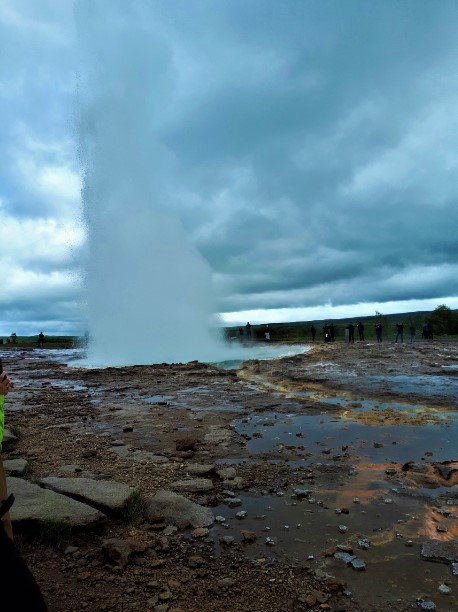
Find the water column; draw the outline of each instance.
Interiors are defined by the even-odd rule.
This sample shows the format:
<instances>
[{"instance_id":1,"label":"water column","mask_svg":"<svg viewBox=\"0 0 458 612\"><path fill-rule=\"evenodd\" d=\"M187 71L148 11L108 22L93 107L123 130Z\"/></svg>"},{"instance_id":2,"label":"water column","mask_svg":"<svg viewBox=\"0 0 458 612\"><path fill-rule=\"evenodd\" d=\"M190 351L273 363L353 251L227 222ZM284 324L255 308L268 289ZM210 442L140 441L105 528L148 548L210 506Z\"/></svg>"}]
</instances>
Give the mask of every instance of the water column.
<instances>
[{"instance_id":1,"label":"water column","mask_svg":"<svg viewBox=\"0 0 458 612\"><path fill-rule=\"evenodd\" d=\"M83 171L83 199L89 251L86 275L87 316L90 339L89 360L94 364L115 365L198 360L217 361L223 348L210 332L210 322L214 309L210 269L186 234L177 216L170 212L167 183L181 180L174 170L174 152L164 145L161 132L173 107L174 77L173 57L166 40L156 35L150 2L133 3L117 0L77 0L75 10L81 63L78 89L79 138Z\"/></svg>"}]
</instances>

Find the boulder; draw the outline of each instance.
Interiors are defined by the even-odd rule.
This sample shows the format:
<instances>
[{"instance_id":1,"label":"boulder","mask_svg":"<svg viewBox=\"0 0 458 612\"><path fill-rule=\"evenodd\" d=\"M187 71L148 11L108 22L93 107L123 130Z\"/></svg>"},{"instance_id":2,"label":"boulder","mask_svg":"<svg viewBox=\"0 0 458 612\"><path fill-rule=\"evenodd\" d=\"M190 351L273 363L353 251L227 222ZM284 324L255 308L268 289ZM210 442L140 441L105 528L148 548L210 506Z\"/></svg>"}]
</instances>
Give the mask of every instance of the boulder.
<instances>
[{"instance_id":1,"label":"boulder","mask_svg":"<svg viewBox=\"0 0 458 612\"><path fill-rule=\"evenodd\" d=\"M119 482L102 480L95 480L88 478L60 478L51 476L42 479L40 483L46 488L84 502L106 513L119 515L123 513L131 497L136 491L134 488Z\"/></svg>"},{"instance_id":2,"label":"boulder","mask_svg":"<svg viewBox=\"0 0 458 612\"><path fill-rule=\"evenodd\" d=\"M195 503L183 496L173 492L164 490L159 490L151 499L147 505L146 512L146 517L150 522L155 523L162 520L169 524L174 524L180 528L185 528L189 526L194 528L210 526L214 521L214 516L210 509Z\"/></svg>"},{"instance_id":3,"label":"boulder","mask_svg":"<svg viewBox=\"0 0 458 612\"><path fill-rule=\"evenodd\" d=\"M86 526L97 523L106 518L102 512L87 505L50 490L44 489L37 485L16 477L7 477L7 490L15 495L15 501L11 510L11 518L15 526L25 526L35 523L46 523L50 521L60 522L73 527Z\"/></svg>"},{"instance_id":4,"label":"boulder","mask_svg":"<svg viewBox=\"0 0 458 612\"><path fill-rule=\"evenodd\" d=\"M206 476L214 470L215 466L214 464L192 464L186 467L187 473L193 476L197 477L201 477Z\"/></svg>"}]
</instances>

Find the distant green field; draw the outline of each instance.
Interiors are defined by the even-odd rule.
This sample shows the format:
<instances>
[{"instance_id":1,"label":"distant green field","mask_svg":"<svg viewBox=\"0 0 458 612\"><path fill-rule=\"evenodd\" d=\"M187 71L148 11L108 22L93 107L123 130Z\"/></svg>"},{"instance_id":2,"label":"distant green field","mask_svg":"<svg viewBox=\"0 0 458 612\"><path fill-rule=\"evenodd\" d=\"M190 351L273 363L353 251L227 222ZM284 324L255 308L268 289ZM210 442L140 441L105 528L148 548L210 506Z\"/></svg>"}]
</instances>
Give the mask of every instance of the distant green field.
<instances>
[{"instance_id":1,"label":"distant green field","mask_svg":"<svg viewBox=\"0 0 458 612\"><path fill-rule=\"evenodd\" d=\"M0 337L3 341L3 345L0 344L0 348L29 347L38 347L38 335L34 336L18 336L14 337L10 336L6 336ZM72 348L80 345L81 339L76 336L53 336L45 336L45 348Z\"/></svg>"},{"instance_id":2,"label":"distant green field","mask_svg":"<svg viewBox=\"0 0 458 612\"><path fill-rule=\"evenodd\" d=\"M393 340L396 335L396 323L404 323L404 341L410 339L410 327L415 326L415 339L421 339L423 323L430 322L433 326L433 332L436 339L458 339L458 311L449 311L450 319L443 323L437 308L435 311L420 311L385 315L378 313L368 317L333 319L280 323L272 323L266 322L269 326L272 341L281 341L298 342L311 340L310 326L314 325L316 329L316 341L324 341L323 327L327 324L333 323L335 327L335 341L345 341L345 329L351 321L355 327L355 340L359 339L356 325L360 320L364 326L364 332L365 340L371 341L376 339L374 327L376 323L381 323L383 327L383 340ZM257 340L264 340L265 324L261 325L252 325L252 337ZM225 327L226 338L240 338L240 327Z\"/></svg>"}]
</instances>

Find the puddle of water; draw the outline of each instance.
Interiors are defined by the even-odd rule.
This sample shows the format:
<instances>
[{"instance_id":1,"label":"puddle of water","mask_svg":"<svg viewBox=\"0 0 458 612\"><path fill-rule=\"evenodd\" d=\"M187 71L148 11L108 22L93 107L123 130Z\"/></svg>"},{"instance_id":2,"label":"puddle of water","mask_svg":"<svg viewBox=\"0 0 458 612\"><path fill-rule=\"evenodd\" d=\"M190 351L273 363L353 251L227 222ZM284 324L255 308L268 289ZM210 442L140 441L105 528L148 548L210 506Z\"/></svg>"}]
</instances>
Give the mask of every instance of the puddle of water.
<instances>
[{"instance_id":1,"label":"puddle of water","mask_svg":"<svg viewBox=\"0 0 458 612\"><path fill-rule=\"evenodd\" d=\"M395 497L388 491L389 483L377 480L383 474L372 471L350 481L344 491L312 491L301 498L293 495L293 489L279 491L266 496L237 495L241 504L233 509L224 504L213 509L215 516L224 516L225 524L214 526L209 537L220 554L224 554L225 545L219 542L223 536L233 536L236 542L242 542L241 530L249 530L257 534L257 541L251 544L242 544L245 554L251 558L286 558L297 566L308 566L328 572L346 581L355 596L364 600L369 606L396 601L400 596L413 602L426 593L430 593L439 609L456 609L457 600L455 594L444 596L437 591L439 584L452 579L449 568L443 564L425 562L420 559L419 548L422 539L421 532L428 510L422 501ZM351 547L354 555L366 563L366 572L356 572L339 559L325 556L325 549L334 549L338 544ZM364 497L370 478L375 479L372 485L372 494ZM369 547L365 549L358 548L358 540L367 540ZM348 508L348 514L336 513L337 508ZM239 520L236 515L241 511L246 512L246 517ZM355 496L360 498L360 504L352 503ZM305 483L303 491L313 489ZM343 526L347 529L343 533L339 526ZM413 545L405 546L410 539ZM271 547L267 539L274 543Z\"/></svg>"},{"instance_id":2,"label":"puddle of water","mask_svg":"<svg viewBox=\"0 0 458 612\"><path fill-rule=\"evenodd\" d=\"M50 388L54 387L55 388L63 388L68 390L77 391L86 391L88 390L86 386L81 384L75 384L74 381L69 380L53 379Z\"/></svg>"},{"instance_id":3,"label":"puddle of water","mask_svg":"<svg viewBox=\"0 0 458 612\"><path fill-rule=\"evenodd\" d=\"M380 384L384 386L388 385L393 392L405 394L413 393L428 396L442 395L445 396L455 396L455 404L458 396L458 379L441 375L386 375L380 376L376 375L368 376L368 381L372 387ZM451 366L441 366L445 368Z\"/></svg>"},{"instance_id":4,"label":"puddle of water","mask_svg":"<svg viewBox=\"0 0 458 612\"><path fill-rule=\"evenodd\" d=\"M155 395L151 396L142 398L143 402L156 404L161 403L166 403L170 402L173 398L173 396L163 395Z\"/></svg>"},{"instance_id":5,"label":"puddle of water","mask_svg":"<svg viewBox=\"0 0 458 612\"><path fill-rule=\"evenodd\" d=\"M342 447L346 447L351 456L354 451L361 459L382 463L388 460L404 463L411 460L419 461L426 450L434 449L434 460L441 461L453 459L456 454L456 441L458 433L458 424L456 420L449 424L401 425L388 425L381 427L354 422L347 422L336 414L304 415L285 415L271 412L260 417L251 417L235 420L232 424L236 432L247 439L247 450L252 453L273 453L293 451L296 456L331 457L342 453Z\"/></svg>"}]
</instances>

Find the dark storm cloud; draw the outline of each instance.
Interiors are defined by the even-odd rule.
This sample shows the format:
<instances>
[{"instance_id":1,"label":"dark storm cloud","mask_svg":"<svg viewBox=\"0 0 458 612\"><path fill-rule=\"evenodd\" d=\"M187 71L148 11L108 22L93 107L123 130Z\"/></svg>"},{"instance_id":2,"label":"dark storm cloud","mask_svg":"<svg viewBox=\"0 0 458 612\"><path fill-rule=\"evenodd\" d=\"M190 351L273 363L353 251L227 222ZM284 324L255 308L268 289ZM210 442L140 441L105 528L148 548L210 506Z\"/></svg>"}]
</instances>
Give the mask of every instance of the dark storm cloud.
<instances>
[{"instance_id":1,"label":"dark storm cloud","mask_svg":"<svg viewBox=\"0 0 458 612\"><path fill-rule=\"evenodd\" d=\"M143 162L161 166L160 189L168 206L177 212L195 243L213 269L222 311L354 304L458 296L457 242L458 96L457 3L446 1L365 2L235 0L225 3L202 0L191 3L136 2L128 19L138 17L155 44L152 81L151 124L144 132L157 141L158 158ZM36 322L42 315L70 327L76 318L77 287L71 282L73 297L66 297L65 271L75 271L82 237L74 238L79 202L78 159L75 116L78 47L69 3L5 0L0 9L0 112L0 143L3 159L0 169L0 212L6 228L1 235L0 262L18 276L8 289L8 316ZM35 312L23 301L28 275L46 288L45 294L59 306L48 309L42 300ZM65 234L74 248L65 254ZM113 0L112 5L122 9L123 2ZM6 254L5 235L10 239Z\"/></svg>"},{"instance_id":2,"label":"dark storm cloud","mask_svg":"<svg viewBox=\"0 0 458 612\"><path fill-rule=\"evenodd\" d=\"M178 172L188 191L181 198L190 204L181 215L217 274L218 283L225 294L221 307L226 310L313 305L323 300L337 304L457 295L457 284L450 269L458 248L453 228L458 221L456 174L458 155L453 136L457 126L458 81L454 67L458 56L454 30L458 9L453 3L344 3L315 3L251 4L248 10L235 3L218 17L207 3L204 15L199 11L187 32L179 18L172 22L178 46L188 53L187 61L198 79L185 93L164 126L162 140L175 153Z\"/></svg>"}]
</instances>

